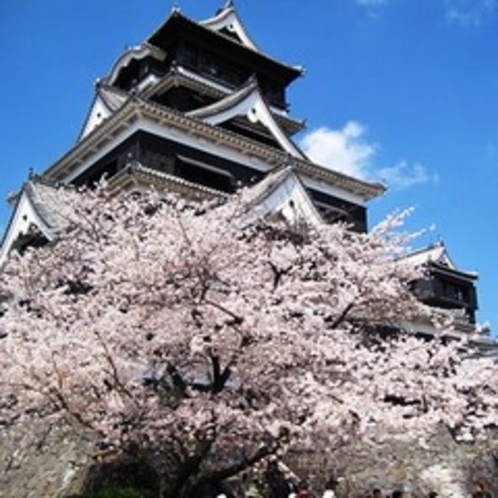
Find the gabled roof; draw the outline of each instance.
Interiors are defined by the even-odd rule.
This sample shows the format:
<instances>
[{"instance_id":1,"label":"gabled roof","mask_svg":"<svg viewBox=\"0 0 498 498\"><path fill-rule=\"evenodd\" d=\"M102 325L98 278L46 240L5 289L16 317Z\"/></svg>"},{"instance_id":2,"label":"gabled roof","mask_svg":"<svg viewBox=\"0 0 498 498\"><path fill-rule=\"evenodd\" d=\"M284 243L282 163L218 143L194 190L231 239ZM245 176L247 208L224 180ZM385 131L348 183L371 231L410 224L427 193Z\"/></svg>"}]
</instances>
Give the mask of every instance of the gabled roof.
<instances>
[{"instance_id":1,"label":"gabled roof","mask_svg":"<svg viewBox=\"0 0 498 498\"><path fill-rule=\"evenodd\" d=\"M211 30L220 33L224 31L230 33L241 43L252 50L259 51L259 49L249 36L246 31L236 11L233 1L228 0L222 8L212 17L198 23Z\"/></svg>"},{"instance_id":2,"label":"gabled roof","mask_svg":"<svg viewBox=\"0 0 498 498\"><path fill-rule=\"evenodd\" d=\"M474 272L467 272L459 270L451 258L443 242L440 241L425 248L423 248L405 256L403 259L417 266L425 266L430 265L444 271L446 270L450 273L454 273L460 276L464 276L472 280L477 278L477 274Z\"/></svg>"},{"instance_id":3,"label":"gabled roof","mask_svg":"<svg viewBox=\"0 0 498 498\"><path fill-rule=\"evenodd\" d=\"M9 224L3 238L0 250L0 266L4 263L10 251L20 237L41 234L49 241L54 239L67 225L67 220L64 216L64 207L60 189L65 187L55 187L45 182L41 178L33 176L26 182L18 196Z\"/></svg>"},{"instance_id":4,"label":"gabled roof","mask_svg":"<svg viewBox=\"0 0 498 498\"><path fill-rule=\"evenodd\" d=\"M239 90L212 104L185 114L188 116L196 118L215 126L228 121L239 116L245 117L252 123L260 123L271 134L282 149L287 153L293 156L304 160L305 156L287 136L282 130L276 121L269 107L266 103L261 93L256 79L252 78L244 85Z\"/></svg>"},{"instance_id":5,"label":"gabled roof","mask_svg":"<svg viewBox=\"0 0 498 498\"><path fill-rule=\"evenodd\" d=\"M303 223L316 227L324 222L300 179L291 166L287 166L270 172L263 180L247 189L243 198L246 214L244 221L251 222L255 219L260 219L270 214L280 213L289 224Z\"/></svg>"},{"instance_id":6,"label":"gabled roof","mask_svg":"<svg viewBox=\"0 0 498 498\"><path fill-rule=\"evenodd\" d=\"M129 94L112 86L99 82L96 86L95 95L86 118L79 136L78 140L82 139L108 118L124 104L129 97Z\"/></svg>"},{"instance_id":7,"label":"gabled roof","mask_svg":"<svg viewBox=\"0 0 498 498\"><path fill-rule=\"evenodd\" d=\"M456 266L451 259L443 242L438 242L427 247L421 249L409 254L405 258L406 260L412 262L414 265L419 266L432 262L446 266L451 269L457 269Z\"/></svg>"}]
</instances>

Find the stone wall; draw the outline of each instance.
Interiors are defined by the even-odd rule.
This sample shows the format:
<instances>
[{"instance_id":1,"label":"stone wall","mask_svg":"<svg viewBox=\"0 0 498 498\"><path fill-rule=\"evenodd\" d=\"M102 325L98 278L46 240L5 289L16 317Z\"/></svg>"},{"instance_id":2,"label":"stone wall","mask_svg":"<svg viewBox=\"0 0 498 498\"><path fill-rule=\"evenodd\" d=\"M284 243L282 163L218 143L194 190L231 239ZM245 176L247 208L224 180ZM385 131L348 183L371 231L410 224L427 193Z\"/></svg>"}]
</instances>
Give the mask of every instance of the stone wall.
<instances>
[{"instance_id":1,"label":"stone wall","mask_svg":"<svg viewBox=\"0 0 498 498\"><path fill-rule=\"evenodd\" d=\"M339 479L338 495L342 497L364 497L375 488L379 488L387 495L398 489L404 491L405 496L424 497L431 491L437 492L440 498L468 498L473 480L483 479L498 498L498 434L490 434L486 441L470 444L460 444L455 442L448 430L442 428L439 432L425 442L396 440L387 436L383 441L372 444L356 444L330 455L321 455L307 459L306 455L301 455L294 459L296 469L302 475L308 478L316 490L323 489L324 479L331 475Z\"/></svg>"},{"instance_id":2,"label":"stone wall","mask_svg":"<svg viewBox=\"0 0 498 498\"><path fill-rule=\"evenodd\" d=\"M0 498L51 498L67 496L77 492L81 487L87 471L93 462L92 455L94 447L94 443L82 433L67 427L47 427L47 423L31 422L0 431Z\"/></svg>"},{"instance_id":3,"label":"stone wall","mask_svg":"<svg viewBox=\"0 0 498 498\"><path fill-rule=\"evenodd\" d=\"M471 482L477 478L484 478L498 497L498 465L493 455L498 456L498 435L491 437L485 442L477 444L457 444L446 430L442 430L424 445L413 442L404 442L386 438L383 442L373 445L357 444L328 455L318 455L298 454L289 459L288 463L301 477L308 478L316 490L322 491L324 480L331 475L338 477L340 482L338 493L340 497L363 497L376 486L386 493L390 493L395 489L402 489L407 495L424 497L431 491L436 491L441 498L468 498ZM92 457L95 447L91 439L78 431L60 427L50 429L38 422L0 432L0 498L49 498L69 496L80 491L91 467L95 462Z\"/></svg>"}]
</instances>

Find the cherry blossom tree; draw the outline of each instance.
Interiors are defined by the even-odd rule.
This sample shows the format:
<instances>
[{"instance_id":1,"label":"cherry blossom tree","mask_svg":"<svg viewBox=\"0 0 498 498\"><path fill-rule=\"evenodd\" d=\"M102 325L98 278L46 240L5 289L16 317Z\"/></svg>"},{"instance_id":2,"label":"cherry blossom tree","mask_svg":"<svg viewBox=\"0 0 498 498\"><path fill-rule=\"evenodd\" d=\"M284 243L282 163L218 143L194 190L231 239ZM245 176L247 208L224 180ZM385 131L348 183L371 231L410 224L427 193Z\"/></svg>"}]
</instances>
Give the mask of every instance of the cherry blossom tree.
<instances>
[{"instance_id":1,"label":"cherry blossom tree","mask_svg":"<svg viewBox=\"0 0 498 498\"><path fill-rule=\"evenodd\" d=\"M5 309L0 321L1 399L12 401L3 408L11 423L22 423L33 417L45 419L48 425L70 420L94 432L105 449L120 454L140 455L157 473L162 497L192 497L201 486L228 478L275 454L282 458L289 449L305 447L330 450L357 438L373 438L387 430L421 439L443 423L467 440L497 422L498 369L492 362L462 354L463 344L424 340L395 330L399 323L430 316L430 311L413 297L409 285L421 272L400 259L412 237L400 231L400 216L392 216L368 234L353 233L342 225L316 227L288 226L283 220L246 220L243 194L222 205L195 204L151 194L109 197L100 188L94 192L59 191L64 229L55 243L20 254L12 254L0 277L0 295L5 296Z\"/></svg>"}]
</instances>

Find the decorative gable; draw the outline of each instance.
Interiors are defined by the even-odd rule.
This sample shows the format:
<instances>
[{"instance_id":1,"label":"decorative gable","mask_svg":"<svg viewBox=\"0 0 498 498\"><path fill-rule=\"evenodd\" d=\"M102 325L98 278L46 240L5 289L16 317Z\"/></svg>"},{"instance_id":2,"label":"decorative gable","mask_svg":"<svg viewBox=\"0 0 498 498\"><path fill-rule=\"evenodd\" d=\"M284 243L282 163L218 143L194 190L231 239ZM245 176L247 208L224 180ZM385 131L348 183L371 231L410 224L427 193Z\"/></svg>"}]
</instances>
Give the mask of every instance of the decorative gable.
<instances>
[{"instance_id":1,"label":"decorative gable","mask_svg":"<svg viewBox=\"0 0 498 498\"><path fill-rule=\"evenodd\" d=\"M5 262L10 251L22 240L29 241L39 236L48 241L52 241L66 224L62 212L57 188L51 186L31 178L25 185L18 198L11 219L0 248L0 266Z\"/></svg>"},{"instance_id":2,"label":"decorative gable","mask_svg":"<svg viewBox=\"0 0 498 498\"><path fill-rule=\"evenodd\" d=\"M448 268L452 270L458 270L458 269L450 257L444 243L439 242L429 246L429 247L416 251L406 256L406 260L417 266L426 265L430 263L434 263Z\"/></svg>"},{"instance_id":3,"label":"decorative gable","mask_svg":"<svg viewBox=\"0 0 498 498\"><path fill-rule=\"evenodd\" d=\"M287 136L277 122L262 95L256 79L252 78L243 86L237 91L215 103L187 113L186 115L190 117L194 117L214 126L230 121L237 117L241 117L245 118L253 125L259 124L263 126L275 140L282 150L294 157L305 160L305 156Z\"/></svg>"},{"instance_id":4,"label":"decorative gable","mask_svg":"<svg viewBox=\"0 0 498 498\"><path fill-rule=\"evenodd\" d=\"M259 51L257 47L247 33L234 7L233 2L229 0L225 4L217 13L214 17L208 19L200 22L201 25L211 30L222 34L225 33L235 39L243 45L255 51Z\"/></svg>"},{"instance_id":5,"label":"decorative gable","mask_svg":"<svg viewBox=\"0 0 498 498\"><path fill-rule=\"evenodd\" d=\"M164 61L166 57L166 53L162 50L154 46L147 43L143 43L137 46L128 48L117 60L114 64L109 75L106 79L106 82L110 85L115 85L122 72L127 70L132 63L149 58L160 61Z\"/></svg>"},{"instance_id":6,"label":"decorative gable","mask_svg":"<svg viewBox=\"0 0 498 498\"><path fill-rule=\"evenodd\" d=\"M269 215L280 214L289 224L294 225L302 223L316 227L324 222L300 179L291 166L270 172L260 183L248 189L244 198L247 212L245 222L251 222Z\"/></svg>"},{"instance_id":7,"label":"decorative gable","mask_svg":"<svg viewBox=\"0 0 498 498\"><path fill-rule=\"evenodd\" d=\"M119 91L112 87L101 84L97 84L96 93L79 137L79 140L83 139L91 132L101 124L123 105L129 96L124 92Z\"/></svg>"}]
</instances>

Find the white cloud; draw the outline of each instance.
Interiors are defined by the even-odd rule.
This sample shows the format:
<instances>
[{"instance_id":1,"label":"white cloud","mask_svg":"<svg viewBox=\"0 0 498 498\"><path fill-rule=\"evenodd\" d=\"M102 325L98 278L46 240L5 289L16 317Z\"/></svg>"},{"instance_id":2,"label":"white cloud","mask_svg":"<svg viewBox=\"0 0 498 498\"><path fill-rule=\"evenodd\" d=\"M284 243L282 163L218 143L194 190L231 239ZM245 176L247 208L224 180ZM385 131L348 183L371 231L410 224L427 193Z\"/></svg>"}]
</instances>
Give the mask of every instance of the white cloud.
<instances>
[{"instance_id":1,"label":"white cloud","mask_svg":"<svg viewBox=\"0 0 498 498\"><path fill-rule=\"evenodd\" d=\"M498 0L445 0L446 14L448 20L465 26L474 27L478 27L489 17L497 13L498 11Z\"/></svg>"},{"instance_id":2,"label":"white cloud","mask_svg":"<svg viewBox=\"0 0 498 498\"><path fill-rule=\"evenodd\" d=\"M406 162L408 161L402 161L392 167L381 168L377 172L378 178L391 187L400 189L410 187L419 184L430 182L437 183L439 179L437 174L430 174L425 167L417 163L411 165Z\"/></svg>"},{"instance_id":3,"label":"white cloud","mask_svg":"<svg viewBox=\"0 0 498 498\"><path fill-rule=\"evenodd\" d=\"M406 161L401 161L393 167L376 168L374 162L379 147L374 143L367 141L365 137L366 132L364 127L359 122L351 121L338 130L322 127L311 131L301 139L300 146L306 155L314 162L331 169L363 180L376 181L383 181L388 187L400 189L432 181L434 183L438 181L437 175L431 175L424 166L417 164L411 165Z\"/></svg>"},{"instance_id":4,"label":"white cloud","mask_svg":"<svg viewBox=\"0 0 498 498\"><path fill-rule=\"evenodd\" d=\"M341 130L333 130L326 127L321 127L308 133L303 138L300 143L301 147L305 153L312 161L330 168L358 178L366 178L369 164L375 153L376 146L365 141L363 137L365 131L362 125L353 121L349 121Z\"/></svg>"},{"instance_id":5,"label":"white cloud","mask_svg":"<svg viewBox=\"0 0 498 498\"><path fill-rule=\"evenodd\" d=\"M478 27L489 18L494 15L498 14L498 0L440 0L444 7L446 18L453 23L468 27ZM374 18L376 13L380 7L386 6L391 0L352 0L359 6L366 9ZM421 0L412 0L413 3L417 3Z\"/></svg>"}]
</instances>

